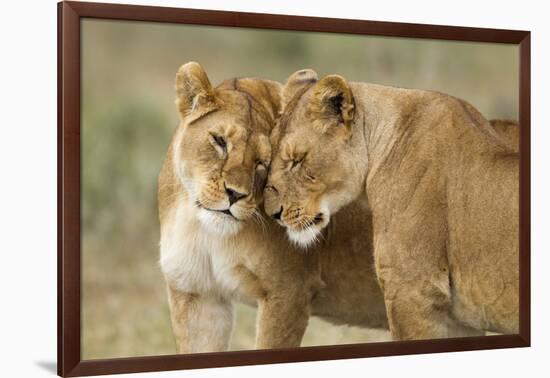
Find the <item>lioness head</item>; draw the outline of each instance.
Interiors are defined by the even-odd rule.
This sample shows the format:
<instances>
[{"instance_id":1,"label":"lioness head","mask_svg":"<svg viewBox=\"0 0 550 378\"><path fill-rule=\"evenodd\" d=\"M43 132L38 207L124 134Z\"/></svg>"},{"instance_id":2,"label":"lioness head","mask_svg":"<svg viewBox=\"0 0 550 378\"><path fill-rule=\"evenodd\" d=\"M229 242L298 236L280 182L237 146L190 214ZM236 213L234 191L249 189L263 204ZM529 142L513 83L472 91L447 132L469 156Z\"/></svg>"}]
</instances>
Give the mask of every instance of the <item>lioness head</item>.
<instances>
[{"instance_id":1,"label":"lioness head","mask_svg":"<svg viewBox=\"0 0 550 378\"><path fill-rule=\"evenodd\" d=\"M180 127L176 135L172 149L174 170L186 192L189 200L196 206L199 220L206 229L223 235L236 233L244 222L254 216L261 201L271 157L271 150L269 136L279 112L279 83L254 79L238 79L228 80L213 89L205 72L199 64L192 62L184 65L178 70L176 77L177 107L181 120Z\"/></svg>"},{"instance_id":2,"label":"lioness head","mask_svg":"<svg viewBox=\"0 0 550 378\"><path fill-rule=\"evenodd\" d=\"M358 171L353 153L351 125L353 120L355 107L352 93L347 83L342 77L335 75L328 76L319 81L315 72L311 70L301 70L291 75L283 89L283 112L278 124L272 134L273 157L267 185L264 192L266 213L277 220L286 227L289 238L297 244L306 247L318 239L321 231L329 222L331 215L358 196L361 186L358 180L353 180Z\"/></svg>"}]
</instances>

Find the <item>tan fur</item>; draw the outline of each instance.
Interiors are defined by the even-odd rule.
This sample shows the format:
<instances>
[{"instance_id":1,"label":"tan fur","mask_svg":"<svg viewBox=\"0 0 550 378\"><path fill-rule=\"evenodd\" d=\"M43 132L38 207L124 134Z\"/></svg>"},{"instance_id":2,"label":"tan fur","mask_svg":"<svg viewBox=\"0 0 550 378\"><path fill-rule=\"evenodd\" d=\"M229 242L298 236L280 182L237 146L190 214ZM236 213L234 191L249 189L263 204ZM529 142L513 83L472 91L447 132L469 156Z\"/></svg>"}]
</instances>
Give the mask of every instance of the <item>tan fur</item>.
<instances>
[{"instance_id":1,"label":"tan fur","mask_svg":"<svg viewBox=\"0 0 550 378\"><path fill-rule=\"evenodd\" d=\"M271 171L265 191L265 208L268 215L282 210L281 221L292 239L304 232L319 233L343 206L358 200L367 202L372 211L376 271L383 291L392 334L395 339L414 339L474 335L486 330L503 333L518 333L518 171L517 130L512 123L496 121L491 125L471 104L441 93L393 88L363 83L349 83L341 76L331 75L315 83L309 81L300 86L292 85L279 125L272 135L273 155ZM288 81L296 81L296 73Z\"/></svg>"},{"instance_id":2,"label":"tan fur","mask_svg":"<svg viewBox=\"0 0 550 378\"><path fill-rule=\"evenodd\" d=\"M491 125L497 133L509 146L514 152L519 152L519 125L516 121L504 119L495 119L489 121Z\"/></svg>"},{"instance_id":3,"label":"tan fur","mask_svg":"<svg viewBox=\"0 0 550 378\"><path fill-rule=\"evenodd\" d=\"M173 329L179 354L227 350L233 322L232 302L239 301L258 306L256 348L270 348L299 346L310 315L317 314L335 323L372 327L387 327L384 302L374 271L370 218L368 210L355 205L339 215L324 232L321 242L310 251L305 252L291 244L286 238L284 229L258 211L262 199L262 170L257 170L258 162L269 165L271 153L268 138L280 111L281 85L271 81L245 78L226 81L214 89L205 73L197 63L188 63L180 68L176 79L177 107L182 120L173 138L159 177L158 203L161 226L161 265L167 284ZM230 187L246 195L231 205L224 187ZM228 148L226 153L216 145L212 134L226 138ZM205 209L231 211L238 221L225 214ZM204 220L215 220L211 226Z\"/></svg>"}]
</instances>

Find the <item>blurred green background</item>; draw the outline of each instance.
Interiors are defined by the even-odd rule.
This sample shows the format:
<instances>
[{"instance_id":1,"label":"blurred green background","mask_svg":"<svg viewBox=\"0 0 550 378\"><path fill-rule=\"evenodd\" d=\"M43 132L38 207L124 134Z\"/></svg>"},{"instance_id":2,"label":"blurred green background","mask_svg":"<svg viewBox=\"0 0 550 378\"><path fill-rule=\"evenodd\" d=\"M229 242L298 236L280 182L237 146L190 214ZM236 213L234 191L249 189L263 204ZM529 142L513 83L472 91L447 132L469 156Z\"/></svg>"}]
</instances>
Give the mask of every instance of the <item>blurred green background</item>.
<instances>
[{"instance_id":1,"label":"blurred green background","mask_svg":"<svg viewBox=\"0 0 550 378\"><path fill-rule=\"evenodd\" d=\"M197 61L205 68L213 85L233 76L253 76L285 82L287 76L300 68L314 68L320 76L337 72L352 81L365 81L387 85L438 90L468 100L488 118L518 118L518 47L506 45L279 31L112 21L85 19L82 23L82 229L82 358L87 359L170 354L175 353L163 280L158 263L159 228L156 205L156 188L157 176L172 134L178 122L174 104L174 77L179 66L188 61ZM331 325L313 317L302 345L315 345L389 340L388 332ZM252 349L254 342L255 310L240 304L230 349Z\"/></svg>"}]
</instances>

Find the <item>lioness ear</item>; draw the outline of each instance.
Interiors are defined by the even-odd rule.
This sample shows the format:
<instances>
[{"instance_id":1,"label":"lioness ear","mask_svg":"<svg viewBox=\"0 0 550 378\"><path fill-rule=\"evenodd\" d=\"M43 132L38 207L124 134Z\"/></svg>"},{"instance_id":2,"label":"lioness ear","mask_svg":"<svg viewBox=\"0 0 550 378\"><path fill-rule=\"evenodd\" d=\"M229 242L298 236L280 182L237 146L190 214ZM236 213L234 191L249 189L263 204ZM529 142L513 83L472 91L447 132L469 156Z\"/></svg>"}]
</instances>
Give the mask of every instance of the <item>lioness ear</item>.
<instances>
[{"instance_id":1,"label":"lioness ear","mask_svg":"<svg viewBox=\"0 0 550 378\"><path fill-rule=\"evenodd\" d=\"M334 120L338 125L342 124L348 127L350 126L354 116L354 101L352 92L348 84L344 78L338 75L330 75L325 77L316 84L312 92L308 109L309 116L315 120L319 119L330 120Z\"/></svg>"},{"instance_id":2,"label":"lioness ear","mask_svg":"<svg viewBox=\"0 0 550 378\"><path fill-rule=\"evenodd\" d=\"M314 70L308 69L302 69L294 73L288 78L286 83L283 89L282 98L282 104L283 110L290 101L294 98L298 91L303 90L307 86L317 82L318 78L317 74Z\"/></svg>"},{"instance_id":3,"label":"lioness ear","mask_svg":"<svg viewBox=\"0 0 550 378\"><path fill-rule=\"evenodd\" d=\"M176 105L182 119L192 114L195 119L217 108L215 94L210 82L203 68L197 62L189 62L180 67L176 75L176 81L175 85L177 97L176 100Z\"/></svg>"}]
</instances>

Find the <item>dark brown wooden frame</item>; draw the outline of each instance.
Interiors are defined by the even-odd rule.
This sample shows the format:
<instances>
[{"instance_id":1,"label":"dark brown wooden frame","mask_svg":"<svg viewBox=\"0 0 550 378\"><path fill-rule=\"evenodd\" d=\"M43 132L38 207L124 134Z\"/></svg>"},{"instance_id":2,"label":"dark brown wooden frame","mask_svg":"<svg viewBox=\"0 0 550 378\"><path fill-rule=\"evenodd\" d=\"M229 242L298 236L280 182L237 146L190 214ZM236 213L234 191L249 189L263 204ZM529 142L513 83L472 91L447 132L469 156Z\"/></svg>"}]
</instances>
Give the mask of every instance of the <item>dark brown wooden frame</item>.
<instances>
[{"instance_id":1,"label":"dark brown wooden frame","mask_svg":"<svg viewBox=\"0 0 550 378\"><path fill-rule=\"evenodd\" d=\"M63 376L77 376L244 365L382 356L517 347L530 346L530 31L520 31L428 25L248 13L141 6L90 3L62 2L58 4L58 375ZM520 73L519 91L520 95L519 113L520 123L520 332L516 335L484 336L480 337L326 346L273 350L263 350L96 360L81 360L80 351L81 330L80 303L81 272L80 258L80 18L91 18L255 28L361 34L370 35L514 44L519 45Z\"/></svg>"}]
</instances>

